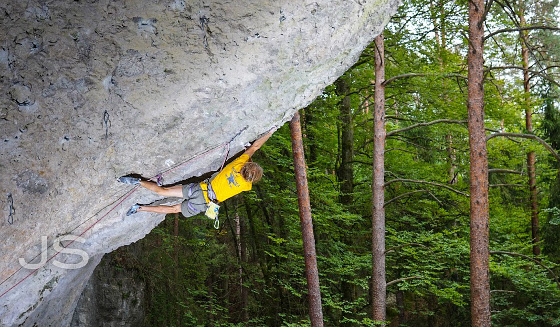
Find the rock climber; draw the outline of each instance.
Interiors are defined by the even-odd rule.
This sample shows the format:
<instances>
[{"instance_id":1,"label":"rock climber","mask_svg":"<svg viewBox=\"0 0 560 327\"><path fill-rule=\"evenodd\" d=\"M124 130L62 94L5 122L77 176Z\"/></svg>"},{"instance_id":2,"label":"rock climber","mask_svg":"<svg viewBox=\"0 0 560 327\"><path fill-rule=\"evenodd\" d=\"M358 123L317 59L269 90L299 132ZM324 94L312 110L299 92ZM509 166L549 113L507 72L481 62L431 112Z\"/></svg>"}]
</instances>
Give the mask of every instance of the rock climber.
<instances>
[{"instance_id":1,"label":"rock climber","mask_svg":"<svg viewBox=\"0 0 560 327\"><path fill-rule=\"evenodd\" d=\"M125 215L129 216L141 211L167 214L180 212L186 217L190 217L198 214L207 212L208 207L225 200L235 195L252 189L252 184L258 182L261 178L264 170L256 163L250 160L251 156L264 144L276 129L272 129L263 136L255 141L242 155L229 164L208 182L192 183L167 187L163 187L154 182L143 180L141 178L126 176L120 177L118 181L124 183L134 185L139 185L162 196L183 198L182 203L168 206L164 205L150 206L136 204L131 207Z\"/></svg>"}]
</instances>

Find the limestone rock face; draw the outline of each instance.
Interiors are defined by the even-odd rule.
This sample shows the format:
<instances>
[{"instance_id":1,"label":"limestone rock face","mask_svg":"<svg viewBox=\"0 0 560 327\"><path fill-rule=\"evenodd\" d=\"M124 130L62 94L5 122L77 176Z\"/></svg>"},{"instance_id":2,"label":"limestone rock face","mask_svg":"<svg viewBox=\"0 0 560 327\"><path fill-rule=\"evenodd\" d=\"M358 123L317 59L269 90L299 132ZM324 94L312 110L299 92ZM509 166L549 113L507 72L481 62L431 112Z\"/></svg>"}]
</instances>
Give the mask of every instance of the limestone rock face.
<instances>
[{"instance_id":1,"label":"limestone rock face","mask_svg":"<svg viewBox=\"0 0 560 327\"><path fill-rule=\"evenodd\" d=\"M77 303L76 308L73 314L70 327L88 327L101 326L105 327L130 326L142 326L144 321L144 311L145 283L140 277L138 271L126 267L114 268L118 261L113 254L113 253L105 255L100 263L96 268L86 285Z\"/></svg>"},{"instance_id":2,"label":"limestone rock face","mask_svg":"<svg viewBox=\"0 0 560 327\"><path fill-rule=\"evenodd\" d=\"M0 203L2 207L0 237L0 326L67 326L79 295L102 255L141 238L164 218L160 215L139 214L125 218L124 213L134 203L150 203L156 199L151 193L115 182L118 176L135 173L149 178L163 172L165 183L172 183L219 168L229 144L230 156L262 133L289 120L295 111L305 106L356 61L361 51L382 29L397 7L399 0L198 0L78 0L1 0L0 8ZM61 248L57 237L66 237ZM25 262L38 265L22 267Z\"/></svg>"}]
</instances>

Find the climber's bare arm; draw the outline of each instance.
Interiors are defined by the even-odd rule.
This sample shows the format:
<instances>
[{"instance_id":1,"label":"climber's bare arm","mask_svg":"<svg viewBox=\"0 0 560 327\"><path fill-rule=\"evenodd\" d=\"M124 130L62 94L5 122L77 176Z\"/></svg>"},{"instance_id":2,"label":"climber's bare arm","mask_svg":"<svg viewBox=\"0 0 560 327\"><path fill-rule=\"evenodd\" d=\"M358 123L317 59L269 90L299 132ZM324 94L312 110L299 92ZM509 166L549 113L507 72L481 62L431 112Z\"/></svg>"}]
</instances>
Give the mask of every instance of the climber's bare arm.
<instances>
[{"instance_id":1,"label":"climber's bare arm","mask_svg":"<svg viewBox=\"0 0 560 327\"><path fill-rule=\"evenodd\" d=\"M274 133L275 129L272 129L263 136L255 141L244 153L250 157L268 140L273 133Z\"/></svg>"}]
</instances>

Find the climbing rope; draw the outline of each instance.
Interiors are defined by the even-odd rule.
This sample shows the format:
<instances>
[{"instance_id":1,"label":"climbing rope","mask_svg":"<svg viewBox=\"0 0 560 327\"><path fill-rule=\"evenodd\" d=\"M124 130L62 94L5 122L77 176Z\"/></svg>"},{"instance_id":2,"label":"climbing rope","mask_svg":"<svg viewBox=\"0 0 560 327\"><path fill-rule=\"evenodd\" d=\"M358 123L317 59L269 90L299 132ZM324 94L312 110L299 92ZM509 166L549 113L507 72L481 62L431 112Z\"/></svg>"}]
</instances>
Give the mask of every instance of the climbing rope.
<instances>
[{"instance_id":1,"label":"climbing rope","mask_svg":"<svg viewBox=\"0 0 560 327\"><path fill-rule=\"evenodd\" d=\"M128 192L124 198L120 201L110 210L86 229L79 235L65 246L62 246L61 250L58 251L46 260L42 266L37 268L33 270L23 278L11 287L1 294L0 293L0 298L1 298L10 291L16 287L28 278L53 259L65 248L69 246L78 238L82 236L104 218L125 200L133 194L139 186L137 186ZM14 272L8 279L15 274ZM3 284L7 279L1 283ZM22 269L21 267L18 271Z\"/></svg>"},{"instance_id":2,"label":"climbing rope","mask_svg":"<svg viewBox=\"0 0 560 327\"><path fill-rule=\"evenodd\" d=\"M219 172L221 172L222 171L226 161L227 161L227 157L229 156L230 144L228 141L227 146L226 155L224 156L224 160L220 168Z\"/></svg>"},{"instance_id":3,"label":"climbing rope","mask_svg":"<svg viewBox=\"0 0 560 327\"><path fill-rule=\"evenodd\" d=\"M138 184L124 195L107 206L105 208L110 206L115 203L117 203L110 210L88 227L72 241L67 244L62 246L62 250L58 251L48 258L42 266L33 270L12 286L2 293L0 295L1 298L36 272L57 256L61 251L71 245L76 239L81 237L107 216L133 194L139 187ZM194 161L204 157L209 153L217 149L222 149L227 146L226 156L220 170L222 170L227 158L231 141L241 133L245 128L237 134L228 142L205 151L179 163L175 166L168 169L148 179L156 182L164 176L184 166L192 161ZM13 208L13 199L10 193L8 197L10 205L10 216L13 224L13 214L15 211ZM70 231L71 233L91 219L99 214L104 208L103 208ZM0 286L13 277L17 273L24 267L21 267L0 283ZM32 259L34 259L43 253L46 249ZM213 225L216 229L216 220ZM219 228L219 220L217 223ZM107 116L108 120L108 114L106 110Z\"/></svg>"},{"instance_id":4,"label":"climbing rope","mask_svg":"<svg viewBox=\"0 0 560 327\"><path fill-rule=\"evenodd\" d=\"M70 234L72 233L81 226L86 223L94 217L96 216L104 210L124 197L124 195L123 195L113 202L102 208L95 213L90 217L72 229L69 233ZM0 283L0 286L10 279L24 267L21 267L15 271L9 276ZM46 251L48 251L48 248L39 253L29 261L31 262L41 255Z\"/></svg>"}]
</instances>

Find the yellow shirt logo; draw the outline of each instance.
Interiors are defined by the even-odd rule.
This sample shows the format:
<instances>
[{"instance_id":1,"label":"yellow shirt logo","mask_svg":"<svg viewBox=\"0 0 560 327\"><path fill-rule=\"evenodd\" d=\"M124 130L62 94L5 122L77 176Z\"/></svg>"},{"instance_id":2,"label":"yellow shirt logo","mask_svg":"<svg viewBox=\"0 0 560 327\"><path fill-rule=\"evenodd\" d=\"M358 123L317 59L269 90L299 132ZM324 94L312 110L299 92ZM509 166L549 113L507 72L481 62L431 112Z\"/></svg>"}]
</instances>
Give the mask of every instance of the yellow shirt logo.
<instances>
[{"instance_id":1,"label":"yellow shirt logo","mask_svg":"<svg viewBox=\"0 0 560 327\"><path fill-rule=\"evenodd\" d=\"M244 191L252 190L252 183L245 180L240 173L241 169L249 159L249 156L244 154L226 166L211 182L212 188L216 195L217 201L221 202L231 197Z\"/></svg>"}]
</instances>

